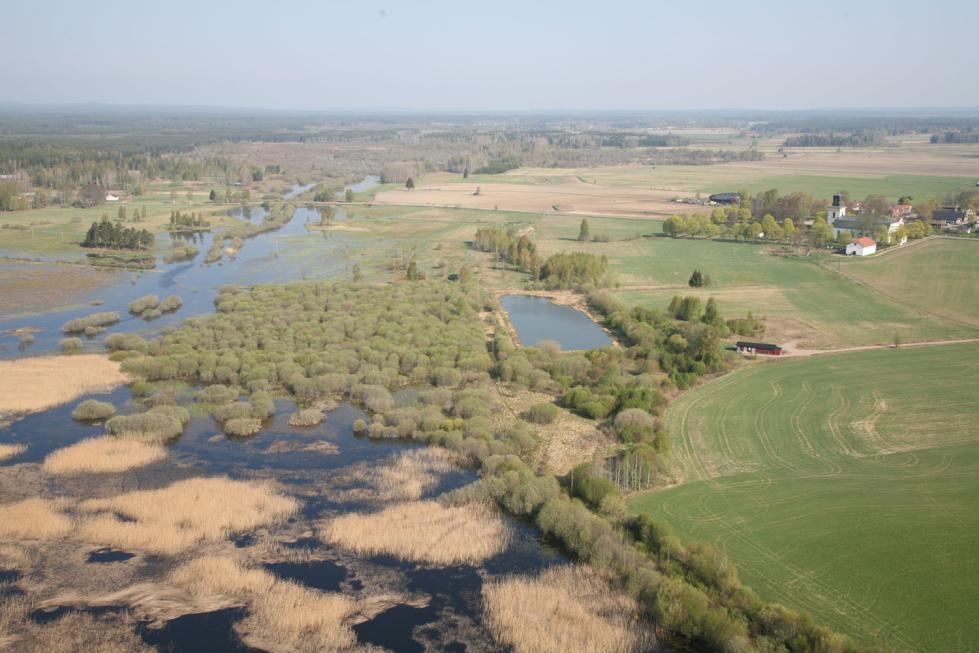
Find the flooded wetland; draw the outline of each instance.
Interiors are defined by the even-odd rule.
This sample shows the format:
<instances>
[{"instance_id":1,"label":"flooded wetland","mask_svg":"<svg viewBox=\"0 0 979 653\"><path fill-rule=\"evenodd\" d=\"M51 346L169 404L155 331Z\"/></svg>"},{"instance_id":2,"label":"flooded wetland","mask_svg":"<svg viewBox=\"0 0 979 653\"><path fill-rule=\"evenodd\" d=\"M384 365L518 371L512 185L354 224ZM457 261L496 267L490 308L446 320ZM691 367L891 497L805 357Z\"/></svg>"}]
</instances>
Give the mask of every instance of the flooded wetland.
<instances>
[{"instance_id":1,"label":"flooded wetland","mask_svg":"<svg viewBox=\"0 0 979 653\"><path fill-rule=\"evenodd\" d=\"M344 235L323 237L314 260L297 255L306 239L322 237L305 228L319 218L315 209L296 208L285 226L258 235L218 262L203 262L216 234L199 232L188 237L198 254L142 273L118 272L116 282L93 291L88 306L10 318L1 323L9 334L30 326L36 334L29 348L6 345L0 355L11 360L58 351L64 323L100 311L116 311L120 319L83 337L83 350L100 353L107 346L123 373L113 389L79 389L56 405L25 414L8 411L0 440L0 648L31 650L47 640L71 649L198 651L456 651L551 650L526 647L526 614L514 614L506 606L536 592L562 592L567 583L600 594L610 591L604 576L559 576L572 563L529 522L497 509L474 461L496 460L503 465L529 443L522 421L497 430L492 420L499 407L487 383L490 362L478 309L491 296L434 282L411 287L322 282L349 271ZM586 608L571 599L551 625L564 624L569 614L612 629L635 605L626 603ZM137 296L153 311L149 296L174 295L184 300L179 310L148 319L132 314ZM653 650L651 635L618 633L616 650ZM260 225L267 214L260 207L231 211L234 218ZM562 340L562 346L576 349L604 344L592 333L589 341ZM536 503L554 496L557 485L547 487Z\"/></svg>"}]
</instances>

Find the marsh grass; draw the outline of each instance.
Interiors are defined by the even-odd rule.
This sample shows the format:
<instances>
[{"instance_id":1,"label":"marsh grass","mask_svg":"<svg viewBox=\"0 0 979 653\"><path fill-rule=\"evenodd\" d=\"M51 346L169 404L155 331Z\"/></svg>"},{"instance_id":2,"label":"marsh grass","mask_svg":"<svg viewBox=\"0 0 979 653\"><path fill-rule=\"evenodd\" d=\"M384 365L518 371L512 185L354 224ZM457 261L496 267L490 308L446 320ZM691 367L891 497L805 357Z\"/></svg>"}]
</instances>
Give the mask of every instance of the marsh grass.
<instances>
[{"instance_id":1,"label":"marsh grass","mask_svg":"<svg viewBox=\"0 0 979 653\"><path fill-rule=\"evenodd\" d=\"M82 651L93 653L152 653L155 649L144 644L134 629L115 616L96 617L82 612L72 611L53 621L42 624L29 617L35 606L30 598L16 596L0 602L0 651L42 651L46 653L75 653Z\"/></svg>"},{"instance_id":2,"label":"marsh grass","mask_svg":"<svg viewBox=\"0 0 979 653\"><path fill-rule=\"evenodd\" d=\"M447 450L433 447L404 452L396 457L393 463L376 469L369 479L370 484L377 490L379 499L384 501L399 500L417 500L437 484L439 475L458 470L457 462L458 456Z\"/></svg>"},{"instance_id":3,"label":"marsh grass","mask_svg":"<svg viewBox=\"0 0 979 653\"><path fill-rule=\"evenodd\" d=\"M18 444L0 444L0 461L8 459L21 454L28 448L24 445Z\"/></svg>"},{"instance_id":4,"label":"marsh grass","mask_svg":"<svg viewBox=\"0 0 979 653\"><path fill-rule=\"evenodd\" d=\"M107 391L127 381L128 377L119 371L119 365L102 355L81 354L69 356L23 358L11 361L0 361L0 414L23 413L41 410L71 401L84 394Z\"/></svg>"},{"instance_id":5,"label":"marsh grass","mask_svg":"<svg viewBox=\"0 0 979 653\"><path fill-rule=\"evenodd\" d=\"M249 604L249 616L237 627L244 635L243 639L250 645L271 650L316 651L345 651L356 643L356 637L351 627L351 621L359 609L358 601L340 594L319 592L289 581L281 580L264 570L248 569L229 557L209 556L194 560L175 570L171 576L171 581L198 596L221 594L238 598Z\"/></svg>"},{"instance_id":6,"label":"marsh grass","mask_svg":"<svg viewBox=\"0 0 979 653\"><path fill-rule=\"evenodd\" d=\"M614 590L609 583L588 568L567 565L548 569L536 577L513 576L485 583L483 587L483 604L489 628L500 643L512 647L518 653L563 653L576 650L598 653L624 653L637 650L649 641L642 631L638 607L629 597Z\"/></svg>"},{"instance_id":7,"label":"marsh grass","mask_svg":"<svg viewBox=\"0 0 979 653\"><path fill-rule=\"evenodd\" d=\"M231 534L245 531L276 522L297 512L300 506L296 500L281 494L266 484L232 480L224 477L187 479L160 489L135 491L109 498L85 501L80 507L90 515L82 521L79 530L83 539L127 549L134 549L163 554L176 554L189 549L201 542L221 540Z\"/></svg>"},{"instance_id":8,"label":"marsh grass","mask_svg":"<svg viewBox=\"0 0 979 653\"><path fill-rule=\"evenodd\" d=\"M43 470L52 474L95 473L108 473L119 472L148 465L166 458L166 450L163 446L136 441L105 436L83 440L71 446L57 450L46 457L42 465Z\"/></svg>"},{"instance_id":9,"label":"marsh grass","mask_svg":"<svg viewBox=\"0 0 979 653\"><path fill-rule=\"evenodd\" d=\"M37 498L32 498L13 503L0 504L0 537L8 539L52 539L66 534L72 529L72 522L61 510L65 505L64 503Z\"/></svg>"},{"instance_id":10,"label":"marsh grass","mask_svg":"<svg viewBox=\"0 0 979 653\"><path fill-rule=\"evenodd\" d=\"M325 542L365 555L392 555L404 560L445 566L465 563L477 564L503 551L510 542L511 531L491 508L477 504L446 508L434 501L400 503L375 513L349 513L322 524L320 535Z\"/></svg>"}]
</instances>

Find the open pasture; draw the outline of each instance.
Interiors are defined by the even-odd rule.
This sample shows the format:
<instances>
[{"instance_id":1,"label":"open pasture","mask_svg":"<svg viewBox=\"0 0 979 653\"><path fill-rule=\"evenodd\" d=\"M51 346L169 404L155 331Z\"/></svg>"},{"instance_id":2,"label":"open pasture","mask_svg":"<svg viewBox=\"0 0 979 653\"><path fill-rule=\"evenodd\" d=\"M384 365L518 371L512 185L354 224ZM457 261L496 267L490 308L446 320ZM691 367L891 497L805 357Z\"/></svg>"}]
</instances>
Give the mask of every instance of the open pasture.
<instances>
[{"instance_id":1,"label":"open pasture","mask_svg":"<svg viewBox=\"0 0 979 653\"><path fill-rule=\"evenodd\" d=\"M812 612L818 620L868 643L882 643L903 651L967 650L979 637L979 623L971 616L979 596L974 571L979 563L973 537L979 530L979 442L974 378L979 365L979 345L949 345L841 354L750 366L680 397L667 412L666 425L672 437L679 485L633 497L629 507L669 522L683 539L716 541L737 562L742 579L766 599Z\"/></svg>"},{"instance_id":2,"label":"open pasture","mask_svg":"<svg viewBox=\"0 0 979 653\"><path fill-rule=\"evenodd\" d=\"M788 258L772 255L770 246L688 239L653 238L620 243L589 245L589 251L607 254L622 286L617 292L629 303L665 310L674 295L695 294L705 300L714 296L723 316L741 316L752 310L755 316L767 318L767 339L783 342L796 341L802 348L821 349L891 343L897 334L905 342L979 337L979 332L973 325L951 323L930 306L914 307L836 273L837 261L828 262L818 253L809 258ZM711 276L712 286L699 289L688 288L687 281L694 268ZM841 257L841 269L860 268L855 264L848 267Z\"/></svg>"},{"instance_id":3,"label":"open pasture","mask_svg":"<svg viewBox=\"0 0 979 653\"><path fill-rule=\"evenodd\" d=\"M865 260L848 259L840 269L845 274L871 286L876 290L917 309L962 324L979 326L979 242L975 240L936 238Z\"/></svg>"}]
</instances>

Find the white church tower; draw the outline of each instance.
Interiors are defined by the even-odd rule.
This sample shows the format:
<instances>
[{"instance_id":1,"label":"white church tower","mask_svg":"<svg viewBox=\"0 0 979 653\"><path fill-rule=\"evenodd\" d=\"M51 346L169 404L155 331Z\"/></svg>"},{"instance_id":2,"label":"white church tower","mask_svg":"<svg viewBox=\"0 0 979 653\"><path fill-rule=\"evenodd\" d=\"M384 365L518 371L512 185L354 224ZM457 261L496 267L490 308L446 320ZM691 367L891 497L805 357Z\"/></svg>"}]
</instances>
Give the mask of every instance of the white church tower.
<instances>
[{"instance_id":1,"label":"white church tower","mask_svg":"<svg viewBox=\"0 0 979 653\"><path fill-rule=\"evenodd\" d=\"M830 226L838 219L846 216L846 207L844 203L842 194L834 194L831 207L827 211L827 221Z\"/></svg>"}]
</instances>

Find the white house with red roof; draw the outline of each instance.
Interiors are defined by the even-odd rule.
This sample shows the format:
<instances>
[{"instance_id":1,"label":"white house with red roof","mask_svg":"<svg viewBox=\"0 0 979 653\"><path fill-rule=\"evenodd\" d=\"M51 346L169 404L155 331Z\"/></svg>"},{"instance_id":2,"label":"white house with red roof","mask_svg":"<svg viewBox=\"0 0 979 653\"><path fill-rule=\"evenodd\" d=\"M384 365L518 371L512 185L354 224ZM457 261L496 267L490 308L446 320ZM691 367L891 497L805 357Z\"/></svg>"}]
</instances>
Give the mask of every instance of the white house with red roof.
<instances>
[{"instance_id":1,"label":"white house with red roof","mask_svg":"<svg viewBox=\"0 0 979 653\"><path fill-rule=\"evenodd\" d=\"M867 256L875 253L877 248L877 243L871 238L864 236L855 239L848 244L846 248L846 255Z\"/></svg>"}]
</instances>

